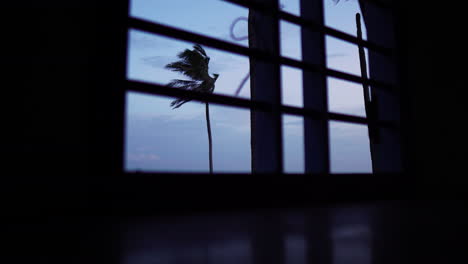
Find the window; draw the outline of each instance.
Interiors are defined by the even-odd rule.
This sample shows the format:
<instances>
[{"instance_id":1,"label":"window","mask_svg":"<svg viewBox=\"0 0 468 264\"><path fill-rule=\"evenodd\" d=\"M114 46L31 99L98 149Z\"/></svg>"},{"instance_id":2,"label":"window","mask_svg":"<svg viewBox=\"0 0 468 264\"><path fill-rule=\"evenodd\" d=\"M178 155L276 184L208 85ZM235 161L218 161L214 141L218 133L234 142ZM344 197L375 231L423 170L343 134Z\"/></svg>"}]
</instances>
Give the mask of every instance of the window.
<instances>
[{"instance_id":1,"label":"window","mask_svg":"<svg viewBox=\"0 0 468 264\"><path fill-rule=\"evenodd\" d=\"M207 173L208 145L205 124L187 119L183 126L162 118L171 110L169 104L177 98L186 98L209 105L209 113L221 116L207 128L213 135L212 145L218 146L211 155L216 173L309 173L324 174L348 172L345 165L334 170L334 162L340 162L340 155L364 157L364 161L347 161L351 163L361 162L371 170L358 172L375 173L400 172L399 105L397 66L395 55L394 16L390 1L358 1L365 24L364 36L357 36L355 32L335 29L326 18L327 9L322 1L234 0L174 1L168 6L159 1L149 1L145 9L134 0L130 4L128 27L127 79L126 84L127 112L126 149L139 149L140 153L125 151L125 171L134 172L141 169L128 161L146 162L146 172L194 172ZM171 78L178 78L174 72L160 70L176 59L174 54L199 43L210 57L209 74L221 71L213 93L207 93L173 88L166 85ZM347 69L345 64L327 60L328 55L339 54L339 49L331 54L327 51L330 42L333 47L350 46L357 54L362 53L366 59L359 69ZM165 109L157 107L157 113L143 117L157 122L139 129L146 132L138 135L140 142L128 140L139 123L130 114L155 105L164 105ZM356 100L361 107L352 111L342 111L332 97L340 88L342 93L353 89L359 92L347 101ZM183 119L195 115L202 121L207 111L203 104L186 104L170 117ZM341 128L359 135L355 142L362 150L337 151ZM159 154L145 151L145 143L157 138L161 149L171 149L171 161L161 163ZM162 53L144 57L137 53L149 46L158 47ZM287 44L283 41L282 34L297 34L296 42ZM219 27L232 29L231 34L219 34ZM230 62L235 62L238 68L222 69ZM170 131L185 131L180 138ZM216 137L222 126L224 138ZM199 159L184 159L184 155L191 155ZM186 148L197 143L200 148ZM230 23L238 18L239 23L235 25ZM364 99L365 90L371 94ZM211 25L202 28L196 24ZM203 10L211 15L204 16Z\"/></svg>"}]
</instances>

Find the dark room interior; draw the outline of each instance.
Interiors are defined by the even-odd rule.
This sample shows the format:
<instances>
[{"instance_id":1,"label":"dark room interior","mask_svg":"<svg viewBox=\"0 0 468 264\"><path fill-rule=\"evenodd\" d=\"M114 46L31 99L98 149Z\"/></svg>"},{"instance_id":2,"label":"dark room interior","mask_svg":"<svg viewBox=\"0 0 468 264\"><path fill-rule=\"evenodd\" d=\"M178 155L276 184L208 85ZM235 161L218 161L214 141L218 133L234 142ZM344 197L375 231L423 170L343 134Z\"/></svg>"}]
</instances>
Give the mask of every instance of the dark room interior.
<instances>
[{"instance_id":1,"label":"dark room interior","mask_svg":"<svg viewBox=\"0 0 468 264\"><path fill-rule=\"evenodd\" d=\"M312 166L308 174L286 175L277 170L248 174L126 173L123 168L127 28L129 23L136 27L147 27L128 18L128 0L45 1L5 3L2 10L5 49L1 56L7 82L2 86L6 120L2 130L7 132L0 146L4 157L2 178L3 210L6 222L1 235L4 241L3 263L137 263L242 262L268 264L303 262L326 264L339 263L468 263L467 203L463 200L466 187L464 160L466 156L464 119L466 52L465 8L459 3L446 1L358 0L366 3L391 7L393 12L400 91L399 171L383 169L372 174L331 174ZM381 151L382 169L394 157L392 153ZM214 95L209 100L220 102L227 99ZM250 1L230 1L249 6ZM274 3L276 0L257 0L261 3ZM303 1L305 7L314 1ZM244 103L233 99L232 104ZM172 31L161 28L169 35ZM180 33L181 38L191 37Z\"/></svg>"}]
</instances>

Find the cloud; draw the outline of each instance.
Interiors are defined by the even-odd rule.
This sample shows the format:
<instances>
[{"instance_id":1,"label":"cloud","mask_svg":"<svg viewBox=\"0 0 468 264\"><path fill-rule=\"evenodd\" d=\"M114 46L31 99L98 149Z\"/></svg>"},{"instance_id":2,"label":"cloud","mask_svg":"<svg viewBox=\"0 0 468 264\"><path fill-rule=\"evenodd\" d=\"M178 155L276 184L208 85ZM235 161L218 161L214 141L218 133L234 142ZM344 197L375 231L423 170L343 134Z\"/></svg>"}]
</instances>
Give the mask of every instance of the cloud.
<instances>
[{"instance_id":1,"label":"cloud","mask_svg":"<svg viewBox=\"0 0 468 264\"><path fill-rule=\"evenodd\" d=\"M156 68L164 68L167 64L172 62L176 60L177 59L176 56L163 56L159 55L157 56L150 56L141 58L141 60L143 63Z\"/></svg>"},{"instance_id":2,"label":"cloud","mask_svg":"<svg viewBox=\"0 0 468 264\"><path fill-rule=\"evenodd\" d=\"M128 39L129 43L132 48L143 49L153 49L158 50L162 49L167 50L176 47L179 41L175 41L169 38L154 34L150 34L137 30L133 29L129 31Z\"/></svg>"},{"instance_id":3,"label":"cloud","mask_svg":"<svg viewBox=\"0 0 468 264\"><path fill-rule=\"evenodd\" d=\"M211 73L215 72L220 73L240 68L244 68L249 66L247 57L242 62L242 58L238 58L232 54L216 52L211 58L209 65L209 72ZM140 59L145 64L155 68L164 68L167 64L178 60L175 52L173 56L165 55L148 56ZM209 54L209 51L206 52Z\"/></svg>"},{"instance_id":4,"label":"cloud","mask_svg":"<svg viewBox=\"0 0 468 264\"><path fill-rule=\"evenodd\" d=\"M349 55L346 53L331 53L326 55L327 56L327 60L328 59L339 57L344 57Z\"/></svg>"},{"instance_id":5,"label":"cloud","mask_svg":"<svg viewBox=\"0 0 468 264\"><path fill-rule=\"evenodd\" d=\"M127 155L127 159L130 161L137 162L158 161L162 159L161 158L159 155L153 154L149 154L137 153L139 154L134 153L130 153Z\"/></svg>"},{"instance_id":6,"label":"cloud","mask_svg":"<svg viewBox=\"0 0 468 264\"><path fill-rule=\"evenodd\" d=\"M250 133L250 123L241 125L228 122L219 121L219 122L214 123L215 128L216 127L225 128L229 129L228 132L234 132L242 134Z\"/></svg>"},{"instance_id":7,"label":"cloud","mask_svg":"<svg viewBox=\"0 0 468 264\"><path fill-rule=\"evenodd\" d=\"M297 137L301 139L303 138L303 128L304 130L303 120L299 120L295 121L283 122L283 132L285 137Z\"/></svg>"},{"instance_id":8,"label":"cloud","mask_svg":"<svg viewBox=\"0 0 468 264\"><path fill-rule=\"evenodd\" d=\"M171 109L169 103L167 103L167 110L173 112L164 112L160 113L156 112L152 112L132 113L128 115L128 119L129 118L136 121L151 122L157 122L162 124L164 123L176 121L184 121L203 120L205 116L205 112L202 108L204 107L203 103L196 101L191 101L183 105L189 109L184 109L180 108L176 109Z\"/></svg>"}]
</instances>

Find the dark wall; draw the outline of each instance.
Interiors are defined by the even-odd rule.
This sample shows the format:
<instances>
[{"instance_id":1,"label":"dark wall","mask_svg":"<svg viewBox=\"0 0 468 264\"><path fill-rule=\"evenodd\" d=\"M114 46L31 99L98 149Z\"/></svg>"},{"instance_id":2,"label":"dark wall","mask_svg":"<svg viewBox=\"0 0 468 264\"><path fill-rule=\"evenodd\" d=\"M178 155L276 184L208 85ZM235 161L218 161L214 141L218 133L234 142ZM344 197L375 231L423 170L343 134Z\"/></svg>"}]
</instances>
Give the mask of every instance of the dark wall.
<instances>
[{"instance_id":1,"label":"dark wall","mask_svg":"<svg viewBox=\"0 0 468 264\"><path fill-rule=\"evenodd\" d=\"M438 1L426 1L422 3L410 3L401 0L401 12L404 19L401 28L403 34L406 38L406 43L402 43L406 54L404 66L408 83L406 90L406 113L404 120L407 126L406 131L408 148L405 153L409 160L408 167L418 179L419 183L446 183L463 182L459 174L465 170L463 165L466 139L465 134L464 121L465 97L460 95L466 86L465 80L466 64L466 57L464 35L463 8L448 2Z\"/></svg>"},{"instance_id":2,"label":"dark wall","mask_svg":"<svg viewBox=\"0 0 468 264\"><path fill-rule=\"evenodd\" d=\"M0 148L4 157L2 164L2 215L6 216L1 227L1 237L5 244L1 262L22 263L116 263L119 233L114 231L114 224L119 220L98 209L107 193L102 185L113 171L112 160L121 153L116 146L109 143L120 134L118 130L109 134L116 122L109 113L117 98L110 91L115 87L117 72L115 52L122 45L116 38L118 25L124 21L115 19L121 7L119 1L85 1L26 1L2 4L2 42L6 45L1 52L2 76L2 104L4 110L3 129L4 133ZM104 92L109 92L108 97L104 97Z\"/></svg>"},{"instance_id":3,"label":"dark wall","mask_svg":"<svg viewBox=\"0 0 468 264\"><path fill-rule=\"evenodd\" d=\"M93 53L94 37L91 21L95 15L89 7L50 5L45 3L36 5L6 8L9 20L7 31L9 45L2 57L7 57L3 61L7 67L6 79L11 83L6 104L11 110L14 125L10 127L13 139L4 142L10 150L15 152L18 163L16 169L20 171L36 167L53 172L68 167L86 171L86 160L89 149L89 133L90 125L88 115L91 97Z\"/></svg>"},{"instance_id":4,"label":"dark wall","mask_svg":"<svg viewBox=\"0 0 468 264\"><path fill-rule=\"evenodd\" d=\"M124 22L122 14L126 14L126 1L86 1L70 2L48 1L29 3L5 5L5 42L7 46L2 54L2 63L7 71L4 75L7 85L3 86L5 91L3 103L6 110L6 133L1 148L8 159L5 163L7 172L19 176L9 178L10 188L30 188L65 193L83 193L92 186L100 184L106 178L117 171L122 154L122 145L114 142L121 142L123 130L118 117L124 114L118 111L123 109L122 83L125 57L115 55L124 53L125 33L122 26Z\"/></svg>"}]
</instances>

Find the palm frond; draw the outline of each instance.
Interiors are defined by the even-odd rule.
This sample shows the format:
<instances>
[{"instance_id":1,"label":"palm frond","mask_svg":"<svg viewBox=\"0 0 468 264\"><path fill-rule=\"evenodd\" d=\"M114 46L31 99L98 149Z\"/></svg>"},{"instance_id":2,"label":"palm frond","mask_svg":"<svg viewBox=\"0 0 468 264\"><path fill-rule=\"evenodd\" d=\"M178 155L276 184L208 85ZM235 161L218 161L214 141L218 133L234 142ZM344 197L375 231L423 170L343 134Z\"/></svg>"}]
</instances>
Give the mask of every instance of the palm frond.
<instances>
[{"instance_id":1,"label":"palm frond","mask_svg":"<svg viewBox=\"0 0 468 264\"><path fill-rule=\"evenodd\" d=\"M214 84L218 76L216 73L215 78L209 77L208 70L209 58L206 54L205 50L198 44L194 44L193 49L194 50L186 49L177 55L180 60L166 65L165 68L175 72L178 72L189 77L191 79L189 80L174 79L166 85L169 87L198 92L203 93L212 93L214 90ZM191 100L190 98L182 97L171 102L171 106L174 108L178 108L185 103Z\"/></svg>"},{"instance_id":2,"label":"palm frond","mask_svg":"<svg viewBox=\"0 0 468 264\"><path fill-rule=\"evenodd\" d=\"M184 90L199 91L200 89L201 81L189 80L174 79L166 85L169 87L176 88ZM174 109L179 107L185 103L189 101L191 101L191 99L185 97L181 97L171 102L170 106L174 108Z\"/></svg>"},{"instance_id":3,"label":"palm frond","mask_svg":"<svg viewBox=\"0 0 468 264\"><path fill-rule=\"evenodd\" d=\"M186 90L196 90L198 86L200 86L201 81L185 80L175 79L173 80L166 85L169 87L176 88Z\"/></svg>"},{"instance_id":4,"label":"palm frond","mask_svg":"<svg viewBox=\"0 0 468 264\"><path fill-rule=\"evenodd\" d=\"M167 84L167 86L170 87L197 92L204 93L212 93L215 85L211 85L206 82L195 81L187 80L183 80L176 79ZM191 101L191 99L186 97L181 97L171 102L171 107L176 108L180 107L182 105L187 102Z\"/></svg>"},{"instance_id":5,"label":"palm frond","mask_svg":"<svg viewBox=\"0 0 468 264\"><path fill-rule=\"evenodd\" d=\"M176 72L179 72L195 80L204 80L209 77L208 73L208 69L209 57L206 56L206 53L199 44L195 45L193 50L186 49L178 54L180 60L166 65L165 69L166 68Z\"/></svg>"},{"instance_id":6,"label":"palm frond","mask_svg":"<svg viewBox=\"0 0 468 264\"><path fill-rule=\"evenodd\" d=\"M179 61L171 63L170 63L165 66L166 69L168 69L172 71L184 73L191 70L190 69L191 65L187 63L184 61Z\"/></svg>"},{"instance_id":7,"label":"palm frond","mask_svg":"<svg viewBox=\"0 0 468 264\"><path fill-rule=\"evenodd\" d=\"M188 100L184 98L179 98L171 102L170 106L174 108L173 109L179 108L182 105L189 101L190 100Z\"/></svg>"},{"instance_id":8,"label":"palm frond","mask_svg":"<svg viewBox=\"0 0 468 264\"><path fill-rule=\"evenodd\" d=\"M207 55L205 51L201 45L197 44L196 44L192 47L194 47L194 49L201 53L203 55L207 57Z\"/></svg>"}]
</instances>

